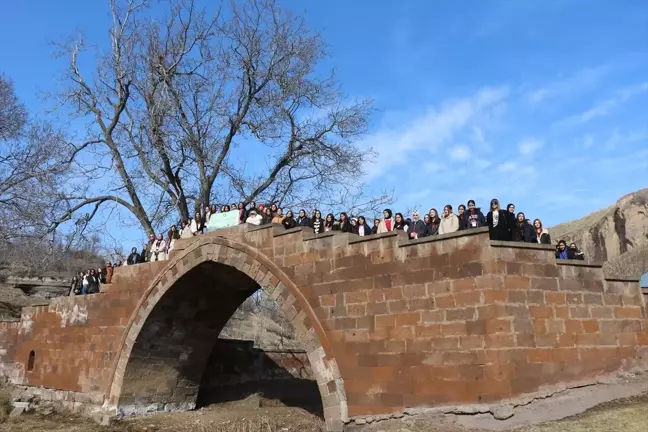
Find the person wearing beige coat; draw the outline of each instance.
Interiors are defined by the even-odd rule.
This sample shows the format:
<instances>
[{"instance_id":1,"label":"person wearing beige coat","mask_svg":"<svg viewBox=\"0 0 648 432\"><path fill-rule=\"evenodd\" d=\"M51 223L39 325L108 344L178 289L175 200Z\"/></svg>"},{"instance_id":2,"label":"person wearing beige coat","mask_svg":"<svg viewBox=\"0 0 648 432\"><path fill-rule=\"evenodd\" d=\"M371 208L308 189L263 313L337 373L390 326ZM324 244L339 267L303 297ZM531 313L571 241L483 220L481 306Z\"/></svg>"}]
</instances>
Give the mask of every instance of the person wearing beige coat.
<instances>
[{"instance_id":1,"label":"person wearing beige coat","mask_svg":"<svg viewBox=\"0 0 648 432\"><path fill-rule=\"evenodd\" d=\"M394 220L392 217L392 211L389 209L385 209L383 213L384 217L380 222L378 226L377 233L379 234L388 232L393 231L394 227Z\"/></svg>"},{"instance_id":2,"label":"person wearing beige coat","mask_svg":"<svg viewBox=\"0 0 648 432\"><path fill-rule=\"evenodd\" d=\"M446 205L442 215L438 233L440 235L448 233L457 232L459 229L459 220L456 214L452 212L452 205Z\"/></svg>"}]
</instances>

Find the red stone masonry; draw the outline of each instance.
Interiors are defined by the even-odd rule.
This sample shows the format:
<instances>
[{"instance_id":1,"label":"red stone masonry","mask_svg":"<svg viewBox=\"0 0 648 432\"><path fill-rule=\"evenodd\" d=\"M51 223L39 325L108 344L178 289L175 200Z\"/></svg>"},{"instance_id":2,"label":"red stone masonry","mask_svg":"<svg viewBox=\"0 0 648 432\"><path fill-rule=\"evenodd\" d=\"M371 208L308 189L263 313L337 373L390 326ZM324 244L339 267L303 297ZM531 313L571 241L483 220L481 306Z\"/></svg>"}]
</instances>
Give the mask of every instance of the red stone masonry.
<instances>
[{"instance_id":1,"label":"red stone masonry","mask_svg":"<svg viewBox=\"0 0 648 432\"><path fill-rule=\"evenodd\" d=\"M460 403L488 403L539 390L540 386L577 382L621 369L648 368L648 319L645 301L637 281L605 280L600 266L576 261L557 262L552 246L489 241L486 228L410 241L403 234L391 233L368 237L339 233L315 236L303 228L284 230L279 226L250 227L246 225L177 242L169 261L117 268L111 285L96 295L55 299L45 306L24 308L20 322L0 323L0 371L19 384L64 391L67 399L77 403L103 404L135 413L138 407L158 402L163 410L192 408L207 354L220 329L245 297L259 286L276 299L304 342L322 397L328 429L337 432L352 417L402 412L405 408ZM161 330L164 316L174 323L170 330ZM27 370L30 351L35 352L34 370Z\"/></svg>"}]
</instances>

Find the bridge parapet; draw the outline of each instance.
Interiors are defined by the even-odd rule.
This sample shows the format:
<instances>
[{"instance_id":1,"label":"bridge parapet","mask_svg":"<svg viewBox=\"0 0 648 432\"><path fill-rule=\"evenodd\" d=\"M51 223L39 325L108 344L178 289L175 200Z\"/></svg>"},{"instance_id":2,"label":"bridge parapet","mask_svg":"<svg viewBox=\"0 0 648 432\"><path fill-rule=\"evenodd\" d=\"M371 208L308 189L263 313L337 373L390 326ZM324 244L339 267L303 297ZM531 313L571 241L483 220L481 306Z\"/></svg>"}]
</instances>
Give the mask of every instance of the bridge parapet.
<instances>
[{"instance_id":1,"label":"bridge parapet","mask_svg":"<svg viewBox=\"0 0 648 432\"><path fill-rule=\"evenodd\" d=\"M556 260L552 246L490 241L486 228L409 241L402 232L363 237L342 233L315 235L305 228L286 230L278 225L255 227L244 225L178 241L169 261L116 268L112 285L99 295L54 299L47 306L24 309L20 323L0 323L0 343L11 348L0 354L0 370L22 384L57 389L118 405L160 402L161 406L191 406L196 378L181 378L187 367L181 353L210 351L199 343L209 344L208 337L177 339L154 329L163 329L165 316L186 334L213 335L254 286L268 291L311 344L309 357L322 394L329 430L341 430L343 423L362 416L403 412L406 408L454 403L492 403L536 391L547 385L580 385L585 380L619 370L648 369L648 323L646 304L637 281L606 280L600 265ZM184 387L164 391L164 374L151 374L155 381L135 383L148 362L135 359L164 345L177 351L155 352L162 360L158 369L177 378ZM31 351L37 356L32 371L27 368ZM118 381L132 384L126 392ZM176 396L186 394L186 405Z\"/></svg>"}]
</instances>

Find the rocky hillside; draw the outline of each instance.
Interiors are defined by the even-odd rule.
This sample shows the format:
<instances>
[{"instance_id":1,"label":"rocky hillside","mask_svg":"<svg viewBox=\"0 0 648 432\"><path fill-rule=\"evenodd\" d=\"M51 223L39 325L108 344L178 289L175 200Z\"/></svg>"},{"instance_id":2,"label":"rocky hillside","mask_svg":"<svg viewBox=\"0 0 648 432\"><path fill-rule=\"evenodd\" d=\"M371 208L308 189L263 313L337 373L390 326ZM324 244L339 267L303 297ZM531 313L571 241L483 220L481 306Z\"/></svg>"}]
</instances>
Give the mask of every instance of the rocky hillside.
<instances>
[{"instance_id":1,"label":"rocky hillside","mask_svg":"<svg viewBox=\"0 0 648 432\"><path fill-rule=\"evenodd\" d=\"M648 188L624 196L618 200L616 204L577 220L561 224L550 229L553 240L564 239L568 242L575 242L583 251L589 262L606 262L606 272L612 276L628 276L637 277L648 270Z\"/></svg>"}]
</instances>

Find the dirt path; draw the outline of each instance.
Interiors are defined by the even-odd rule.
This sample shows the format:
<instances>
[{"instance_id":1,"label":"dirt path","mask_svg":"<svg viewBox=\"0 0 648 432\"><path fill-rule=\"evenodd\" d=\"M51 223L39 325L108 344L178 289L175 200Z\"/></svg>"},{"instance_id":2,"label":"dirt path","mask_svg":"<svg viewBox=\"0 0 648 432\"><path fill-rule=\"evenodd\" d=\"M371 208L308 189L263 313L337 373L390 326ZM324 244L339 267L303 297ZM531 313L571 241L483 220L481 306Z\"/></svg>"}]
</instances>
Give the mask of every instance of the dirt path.
<instances>
[{"instance_id":1,"label":"dirt path","mask_svg":"<svg viewBox=\"0 0 648 432\"><path fill-rule=\"evenodd\" d=\"M244 401L211 406L194 412L167 414L160 414L123 421L108 427L102 427L91 421L74 416L58 414L42 415L33 415L27 414L0 422L0 432L30 432L34 431L55 432L322 432L322 421L317 417L301 409L281 406L274 407L260 406L257 399L252 398ZM648 396L634 398L605 404L578 416L558 421L515 429L518 432L645 432L648 428ZM484 430L460 426L449 419L411 418L371 424L361 428L357 427L352 431L367 432L484 432Z\"/></svg>"}]
</instances>

